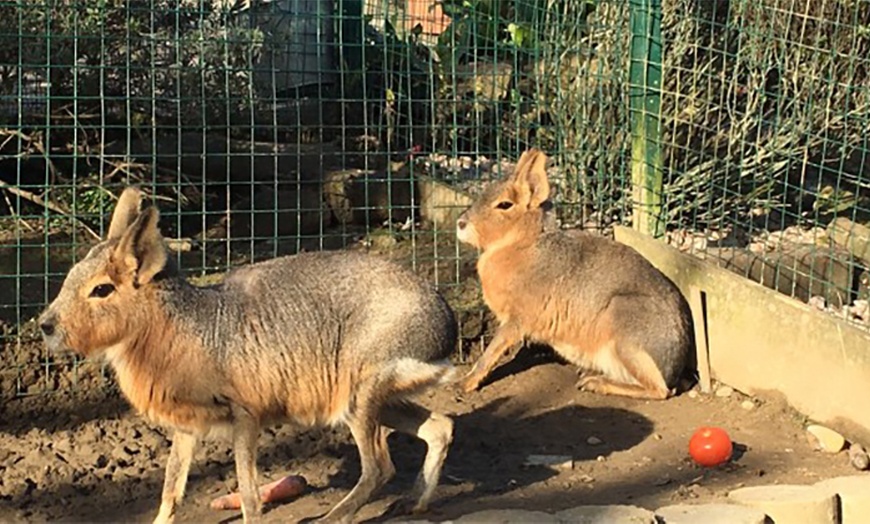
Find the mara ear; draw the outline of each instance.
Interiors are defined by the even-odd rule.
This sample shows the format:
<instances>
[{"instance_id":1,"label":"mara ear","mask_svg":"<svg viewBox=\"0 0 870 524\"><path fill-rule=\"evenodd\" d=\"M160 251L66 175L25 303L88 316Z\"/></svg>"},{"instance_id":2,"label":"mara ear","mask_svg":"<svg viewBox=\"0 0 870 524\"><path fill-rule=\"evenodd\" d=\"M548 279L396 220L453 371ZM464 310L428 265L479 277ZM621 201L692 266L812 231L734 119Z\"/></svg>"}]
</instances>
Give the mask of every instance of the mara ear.
<instances>
[{"instance_id":1,"label":"mara ear","mask_svg":"<svg viewBox=\"0 0 870 524\"><path fill-rule=\"evenodd\" d=\"M520 179L523 174L527 170L535 155L535 149L531 149L523 152L520 157L512 173L508 178L509 181L514 182Z\"/></svg>"},{"instance_id":2,"label":"mara ear","mask_svg":"<svg viewBox=\"0 0 870 524\"><path fill-rule=\"evenodd\" d=\"M151 206L142 211L135 220L124 232L111 257L111 263L118 279L132 278L134 285L143 285L151 281L167 265L167 255L162 236L158 228L159 213L156 207Z\"/></svg>"},{"instance_id":3,"label":"mara ear","mask_svg":"<svg viewBox=\"0 0 870 524\"><path fill-rule=\"evenodd\" d=\"M110 224L106 240L119 239L139 215L140 211L140 207L143 195L141 191L138 187L132 186L125 189L120 196L115 208Z\"/></svg>"},{"instance_id":4,"label":"mara ear","mask_svg":"<svg viewBox=\"0 0 870 524\"><path fill-rule=\"evenodd\" d=\"M519 161L512 177L512 184L519 195L521 204L531 209L541 206L549 197L550 189L546 171L547 155L541 151L533 148L524 152Z\"/></svg>"}]
</instances>

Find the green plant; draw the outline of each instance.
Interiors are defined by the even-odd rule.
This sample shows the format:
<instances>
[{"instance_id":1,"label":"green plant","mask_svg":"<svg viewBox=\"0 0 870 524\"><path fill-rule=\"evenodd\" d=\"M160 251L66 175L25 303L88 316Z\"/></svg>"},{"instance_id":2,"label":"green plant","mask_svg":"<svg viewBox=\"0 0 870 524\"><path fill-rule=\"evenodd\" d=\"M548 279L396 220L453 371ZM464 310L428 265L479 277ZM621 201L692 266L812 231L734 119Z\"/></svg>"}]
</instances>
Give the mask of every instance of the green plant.
<instances>
[{"instance_id":1,"label":"green plant","mask_svg":"<svg viewBox=\"0 0 870 524\"><path fill-rule=\"evenodd\" d=\"M146 5L131 4L120 0L100 0L92 4L62 0L49 3L28 1L0 4L0 94L17 94L32 83L47 82L49 114L66 118L65 108L75 101L79 115L101 110L109 120L125 120L132 113L148 115L158 125L162 122L176 124L179 119L204 126L226 125L228 114L238 110L244 98L250 99L251 65L264 49L263 34L256 29L232 21L227 12L209 7L185 7L169 0L156 0ZM44 121L45 113L41 111L37 114L22 115L23 120Z\"/></svg>"},{"instance_id":2,"label":"green plant","mask_svg":"<svg viewBox=\"0 0 870 524\"><path fill-rule=\"evenodd\" d=\"M443 0L440 4L445 14L451 18L451 22L438 39L437 51L442 63L449 69L454 69L459 64L482 57L488 57L496 60L508 58L514 55L526 55L535 51L539 44L539 36L543 28L544 15L548 2L541 0Z\"/></svg>"}]
</instances>

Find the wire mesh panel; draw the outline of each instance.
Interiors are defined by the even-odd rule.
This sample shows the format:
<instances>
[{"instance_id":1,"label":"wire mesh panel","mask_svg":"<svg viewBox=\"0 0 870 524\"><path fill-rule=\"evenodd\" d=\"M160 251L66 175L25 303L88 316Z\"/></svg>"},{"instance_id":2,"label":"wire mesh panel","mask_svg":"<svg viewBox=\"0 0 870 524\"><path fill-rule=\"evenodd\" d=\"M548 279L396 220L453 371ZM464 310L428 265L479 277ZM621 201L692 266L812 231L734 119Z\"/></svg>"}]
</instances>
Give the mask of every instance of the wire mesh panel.
<instances>
[{"instance_id":1,"label":"wire mesh panel","mask_svg":"<svg viewBox=\"0 0 870 524\"><path fill-rule=\"evenodd\" d=\"M461 357L484 342L489 321L474 276L475 252L456 243L453 221L485 181L503 175L526 147L538 144L554 157L552 172L558 205L556 219L566 225L602 228L625 219L628 201L622 178L627 157L626 50L627 20L607 16L624 9L624 3L566 0L316 0L91 2L21 0L0 3L0 286L0 392L4 398L44 392L71 391L107 383L99 363L44 352L33 317L54 297L66 272L104 234L114 203L125 184L139 184L162 212L161 228L173 257L196 283L215 282L232 266L305 250L362 249L404 262L444 290L462 321Z\"/></svg>"},{"instance_id":2,"label":"wire mesh panel","mask_svg":"<svg viewBox=\"0 0 870 524\"><path fill-rule=\"evenodd\" d=\"M865 324L868 319L866 261L867 184L870 168L867 127L870 109L870 2L856 1L797 2L789 0L717 1L664 0L662 30L664 49L661 119L666 221L670 224L669 241L791 296Z\"/></svg>"},{"instance_id":3,"label":"wire mesh panel","mask_svg":"<svg viewBox=\"0 0 870 524\"><path fill-rule=\"evenodd\" d=\"M99 364L43 352L32 318L56 292L66 271L104 233L109 213L124 184L139 183L162 210L161 226L175 260L199 283L214 282L232 266L305 250L362 249L404 262L444 290L462 323L461 358L481 347L490 326L474 275L475 252L456 243L453 220L487 181L509 171L522 150L534 144L551 154L557 225L607 231L611 223L635 223L680 248L730 268L779 291L860 322L868 320L870 220L867 202L870 4L862 1L703 0L327 0L120 2L91 3L22 1L0 3L0 345L0 391L4 397L71 389L84 380L105 383Z\"/></svg>"},{"instance_id":4,"label":"wire mesh panel","mask_svg":"<svg viewBox=\"0 0 870 524\"><path fill-rule=\"evenodd\" d=\"M629 74L616 87L629 95L633 222L636 227L665 239L673 245L728 268L783 293L863 325L870 322L868 262L868 205L867 184L870 162L867 126L870 109L870 2L843 0L816 2L785 0L633 0L596 6L602 25L630 28L631 45L625 47L622 40L596 42L595 57L622 57ZM587 103L604 103L601 99L586 97Z\"/></svg>"}]
</instances>

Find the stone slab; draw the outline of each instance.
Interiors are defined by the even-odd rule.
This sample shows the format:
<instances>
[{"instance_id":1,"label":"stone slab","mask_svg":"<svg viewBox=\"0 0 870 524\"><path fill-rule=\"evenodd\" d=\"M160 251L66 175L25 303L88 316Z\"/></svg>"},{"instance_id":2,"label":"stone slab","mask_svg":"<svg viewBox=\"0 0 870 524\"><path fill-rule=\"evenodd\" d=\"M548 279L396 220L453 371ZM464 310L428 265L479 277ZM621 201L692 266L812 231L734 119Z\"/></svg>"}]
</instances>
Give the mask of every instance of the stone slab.
<instances>
[{"instance_id":1,"label":"stone slab","mask_svg":"<svg viewBox=\"0 0 870 524\"><path fill-rule=\"evenodd\" d=\"M838 524L838 512L836 496L826 491L813 486L801 485L768 485L742 488L730 492L728 498L735 503L759 509L765 513L774 524L788 524L792 523L815 524Z\"/></svg>"},{"instance_id":2,"label":"stone slab","mask_svg":"<svg viewBox=\"0 0 870 524\"><path fill-rule=\"evenodd\" d=\"M838 477L818 482L815 486L832 494L836 494L839 502L840 518L840 524L864 524L870 521L870 474Z\"/></svg>"},{"instance_id":3,"label":"stone slab","mask_svg":"<svg viewBox=\"0 0 870 524\"><path fill-rule=\"evenodd\" d=\"M663 524L765 524L767 515L760 509L734 504L712 503L695 505L687 504L672 505L658 509L655 513Z\"/></svg>"},{"instance_id":4,"label":"stone slab","mask_svg":"<svg viewBox=\"0 0 870 524\"><path fill-rule=\"evenodd\" d=\"M656 524L656 518L654 512L636 506L626 505L588 505L575 507L555 513L556 518L561 522L567 524L609 524L613 523L634 524Z\"/></svg>"}]
</instances>

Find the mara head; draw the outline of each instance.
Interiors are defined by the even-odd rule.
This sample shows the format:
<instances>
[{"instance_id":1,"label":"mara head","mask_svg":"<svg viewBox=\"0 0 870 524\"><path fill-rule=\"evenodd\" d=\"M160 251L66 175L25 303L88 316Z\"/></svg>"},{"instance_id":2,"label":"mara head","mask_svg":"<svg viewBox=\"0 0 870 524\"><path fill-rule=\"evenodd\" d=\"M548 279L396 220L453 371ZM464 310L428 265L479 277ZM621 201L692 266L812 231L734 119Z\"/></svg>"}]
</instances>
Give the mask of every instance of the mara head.
<instances>
[{"instance_id":1,"label":"mara head","mask_svg":"<svg viewBox=\"0 0 870 524\"><path fill-rule=\"evenodd\" d=\"M547 201L550 190L546 172L547 155L538 149L529 149L522 154L513 173L501 181L494 183L486 188L469 209L464 212L457 221L457 236L459 240L484 250L495 245L506 245L527 240L533 242L542 231L545 210L543 206Z\"/></svg>"},{"instance_id":2,"label":"mara head","mask_svg":"<svg viewBox=\"0 0 870 524\"><path fill-rule=\"evenodd\" d=\"M91 249L88 254L69 271L58 295L40 316L38 321L47 348L52 351L70 350L85 356L97 354L121 342L139 328L139 323L148 322L143 301L144 293L154 278L166 268L168 259L158 227L159 214L155 206L139 211L143 193L137 188L131 187L124 190L118 201L105 239Z\"/></svg>"}]
</instances>

